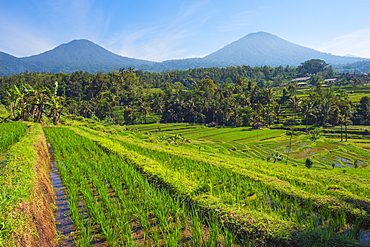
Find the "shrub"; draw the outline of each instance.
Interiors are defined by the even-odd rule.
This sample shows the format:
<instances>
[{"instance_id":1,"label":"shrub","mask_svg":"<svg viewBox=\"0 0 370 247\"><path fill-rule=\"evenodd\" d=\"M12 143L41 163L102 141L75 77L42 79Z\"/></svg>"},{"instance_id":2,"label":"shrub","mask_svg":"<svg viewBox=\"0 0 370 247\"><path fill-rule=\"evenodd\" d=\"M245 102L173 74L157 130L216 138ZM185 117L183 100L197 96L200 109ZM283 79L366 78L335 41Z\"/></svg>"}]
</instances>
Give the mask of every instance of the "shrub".
<instances>
[{"instance_id":1,"label":"shrub","mask_svg":"<svg viewBox=\"0 0 370 247\"><path fill-rule=\"evenodd\" d=\"M305 162L305 166L308 168L311 168L313 164L313 161L309 158L307 158Z\"/></svg>"},{"instance_id":2,"label":"shrub","mask_svg":"<svg viewBox=\"0 0 370 247\"><path fill-rule=\"evenodd\" d=\"M358 168L358 160L354 160L354 168Z\"/></svg>"},{"instance_id":3,"label":"shrub","mask_svg":"<svg viewBox=\"0 0 370 247\"><path fill-rule=\"evenodd\" d=\"M322 135L322 131L320 129L316 128L314 128L314 129L310 131L310 136L311 134L310 139L313 141L315 141L319 139Z\"/></svg>"}]
</instances>

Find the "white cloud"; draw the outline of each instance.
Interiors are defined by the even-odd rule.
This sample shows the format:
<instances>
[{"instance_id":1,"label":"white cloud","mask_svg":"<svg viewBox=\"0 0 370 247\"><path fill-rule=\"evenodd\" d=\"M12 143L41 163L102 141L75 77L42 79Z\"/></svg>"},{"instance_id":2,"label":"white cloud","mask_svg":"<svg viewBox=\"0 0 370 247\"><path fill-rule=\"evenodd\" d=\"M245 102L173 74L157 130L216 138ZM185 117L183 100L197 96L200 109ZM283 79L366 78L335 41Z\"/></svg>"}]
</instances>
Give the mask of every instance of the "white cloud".
<instances>
[{"instance_id":1,"label":"white cloud","mask_svg":"<svg viewBox=\"0 0 370 247\"><path fill-rule=\"evenodd\" d=\"M336 55L353 55L366 58L370 58L370 29L362 29L364 30L359 30L337 37L330 41L324 44L317 48L317 49L325 52L329 52Z\"/></svg>"},{"instance_id":2,"label":"white cloud","mask_svg":"<svg viewBox=\"0 0 370 247\"><path fill-rule=\"evenodd\" d=\"M208 0L206 0L188 6L182 5L180 6L179 10L172 20L166 20L166 23L152 24L151 26L139 27L131 27L122 31L114 38L106 43L111 50L123 56L143 59L155 61L160 61L172 59L189 57L188 50L181 47L185 40L190 38L197 34L196 27L202 25L210 18L208 15L196 16L197 14Z\"/></svg>"},{"instance_id":3,"label":"white cloud","mask_svg":"<svg viewBox=\"0 0 370 247\"><path fill-rule=\"evenodd\" d=\"M133 31L125 32L125 34L119 36L114 40L110 41L109 47L120 55L130 57L156 61L161 61L174 58L182 55L186 51L183 49L179 49L178 46L182 39L190 35L187 30L167 30L162 26L152 26L154 27L140 29L139 31Z\"/></svg>"},{"instance_id":4,"label":"white cloud","mask_svg":"<svg viewBox=\"0 0 370 247\"><path fill-rule=\"evenodd\" d=\"M192 16L192 15L197 13L201 7L205 5L208 1L209 0L206 0L202 1L197 1L189 6L190 7L186 7L184 3L181 6L178 14L177 19L180 20L180 21Z\"/></svg>"},{"instance_id":5,"label":"white cloud","mask_svg":"<svg viewBox=\"0 0 370 247\"><path fill-rule=\"evenodd\" d=\"M21 57L34 55L51 49L55 47L55 44L47 38L35 28L34 28L26 22L18 20L9 16L1 14L0 21L0 33L7 34L2 36L0 43L0 50L15 56Z\"/></svg>"},{"instance_id":6,"label":"white cloud","mask_svg":"<svg viewBox=\"0 0 370 247\"><path fill-rule=\"evenodd\" d=\"M243 12L236 13L232 15L230 15L228 20L224 22L226 23L220 27L220 31L225 31L229 32L232 31L236 31L244 28L250 25L251 25L255 18L256 14L255 12L251 11L241 11Z\"/></svg>"}]
</instances>

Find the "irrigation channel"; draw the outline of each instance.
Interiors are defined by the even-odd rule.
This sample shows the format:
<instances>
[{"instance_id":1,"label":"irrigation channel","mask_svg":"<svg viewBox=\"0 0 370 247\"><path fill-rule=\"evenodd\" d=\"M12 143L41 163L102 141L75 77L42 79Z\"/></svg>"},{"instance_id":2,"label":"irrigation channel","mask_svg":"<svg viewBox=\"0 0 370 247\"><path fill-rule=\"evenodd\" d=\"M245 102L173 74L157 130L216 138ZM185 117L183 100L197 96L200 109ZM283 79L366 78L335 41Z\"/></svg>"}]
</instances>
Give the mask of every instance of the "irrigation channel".
<instances>
[{"instance_id":1,"label":"irrigation channel","mask_svg":"<svg viewBox=\"0 0 370 247\"><path fill-rule=\"evenodd\" d=\"M56 164L52 148L50 143L48 143L49 152L50 156L51 167L50 176L55 195L56 205L57 208L55 212L56 228L57 232L60 236L58 244L64 247L70 247L74 246L72 233L76 230L71 219L71 213L69 209L68 202L68 198L66 194L66 189L62 182L59 171Z\"/></svg>"},{"instance_id":2,"label":"irrigation channel","mask_svg":"<svg viewBox=\"0 0 370 247\"><path fill-rule=\"evenodd\" d=\"M223 228L216 215L202 215L196 207L192 207L180 196L172 193L164 187L162 183L149 182L148 178L123 158L102 148L92 141L77 135L71 130L59 128L49 128L44 131L52 144L55 161L51 164L58 167L53 169L53 184L59 194L60 198L57 202L62 206L57 213L57 222L62 233L66 235L66 239L61 240L60 246L118 246L239 246L235 236L225 228ZM65 220L65 216L74 222L59 222L59 220ZM64 216L58 219L59 213ZM72 243L72 235L70 231L74 231Z\"/></svg>"}]
</instances>

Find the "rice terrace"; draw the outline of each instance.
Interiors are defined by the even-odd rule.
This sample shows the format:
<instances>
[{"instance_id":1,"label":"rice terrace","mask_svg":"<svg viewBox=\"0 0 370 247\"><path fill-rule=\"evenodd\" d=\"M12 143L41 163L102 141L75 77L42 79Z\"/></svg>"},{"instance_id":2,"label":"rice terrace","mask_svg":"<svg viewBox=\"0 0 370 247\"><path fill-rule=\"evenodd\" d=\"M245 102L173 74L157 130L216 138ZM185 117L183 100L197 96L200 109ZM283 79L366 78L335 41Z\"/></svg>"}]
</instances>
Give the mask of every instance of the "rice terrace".
<instances>
[{"instance_id":1,"label":"rice terrace","mask_svg":"<svg viewBox=\"0 0 370 247\"><path fill-rule=\"evenodd\" d=\"M370 107L368 77L349 78L348 74L335 74L336 80L329 86L324 86L324 79L333 71L324 64L325 69L312 76L311 85L298 86L293 79L299 75L298 68L270 68L271 82L253 76L267 68L243 66L220 69L211 68L167 73L153 73L124 69L105 74L71 73L26 73L0 78L2 104L0 110L0 246L370 246ZM286 77L272 88L273 73L278 78L281 71ZM222 76L238 73L230 83L222 83ZM187 80L189 76L202 79Z\"/></svg>"}]
</instances>

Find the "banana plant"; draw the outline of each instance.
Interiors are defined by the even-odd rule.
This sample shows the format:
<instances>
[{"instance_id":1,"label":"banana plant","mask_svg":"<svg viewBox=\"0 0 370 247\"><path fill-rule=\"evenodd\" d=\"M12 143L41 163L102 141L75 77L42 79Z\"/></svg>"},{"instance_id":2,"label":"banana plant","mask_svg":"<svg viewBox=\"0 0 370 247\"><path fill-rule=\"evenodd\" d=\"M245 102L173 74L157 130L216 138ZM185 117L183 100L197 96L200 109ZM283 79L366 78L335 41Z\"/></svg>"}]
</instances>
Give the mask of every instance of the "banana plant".
<instances>
[{"instance_id":1,"label":"banana plant","mask_svg":"<svg viewBox=\"0 0 370 247\"><path fill-rule=\"evenodd\" d=\"M65 97L59 96L56 95L58 85L56 82L56 86L54 92L52 92L47 88L43 87L39 88L35 88L28 84L23 84L19 87L15 85L14 87L6 90L8 105L10 112L10 118L17 120L27 120L28 118L32 118L34 122L41 122L43 116L47 116L52 118L54 124L58 123L60 116L64 108L66 101Z\"/></svg>"},{"instance_id":2,"label":"banana plant","mask_svg":"<svg viewBox=\"0 0 370 247\"><path fill-rule=\"evenodd\" d=\"M7 89L6 91L9 102L10 116L11 119L18 119L23 117L21 117L23 110L23 109L25 106L25 94L15 85L14 84L14 88Z\"/></svg>"}]
</instances>

